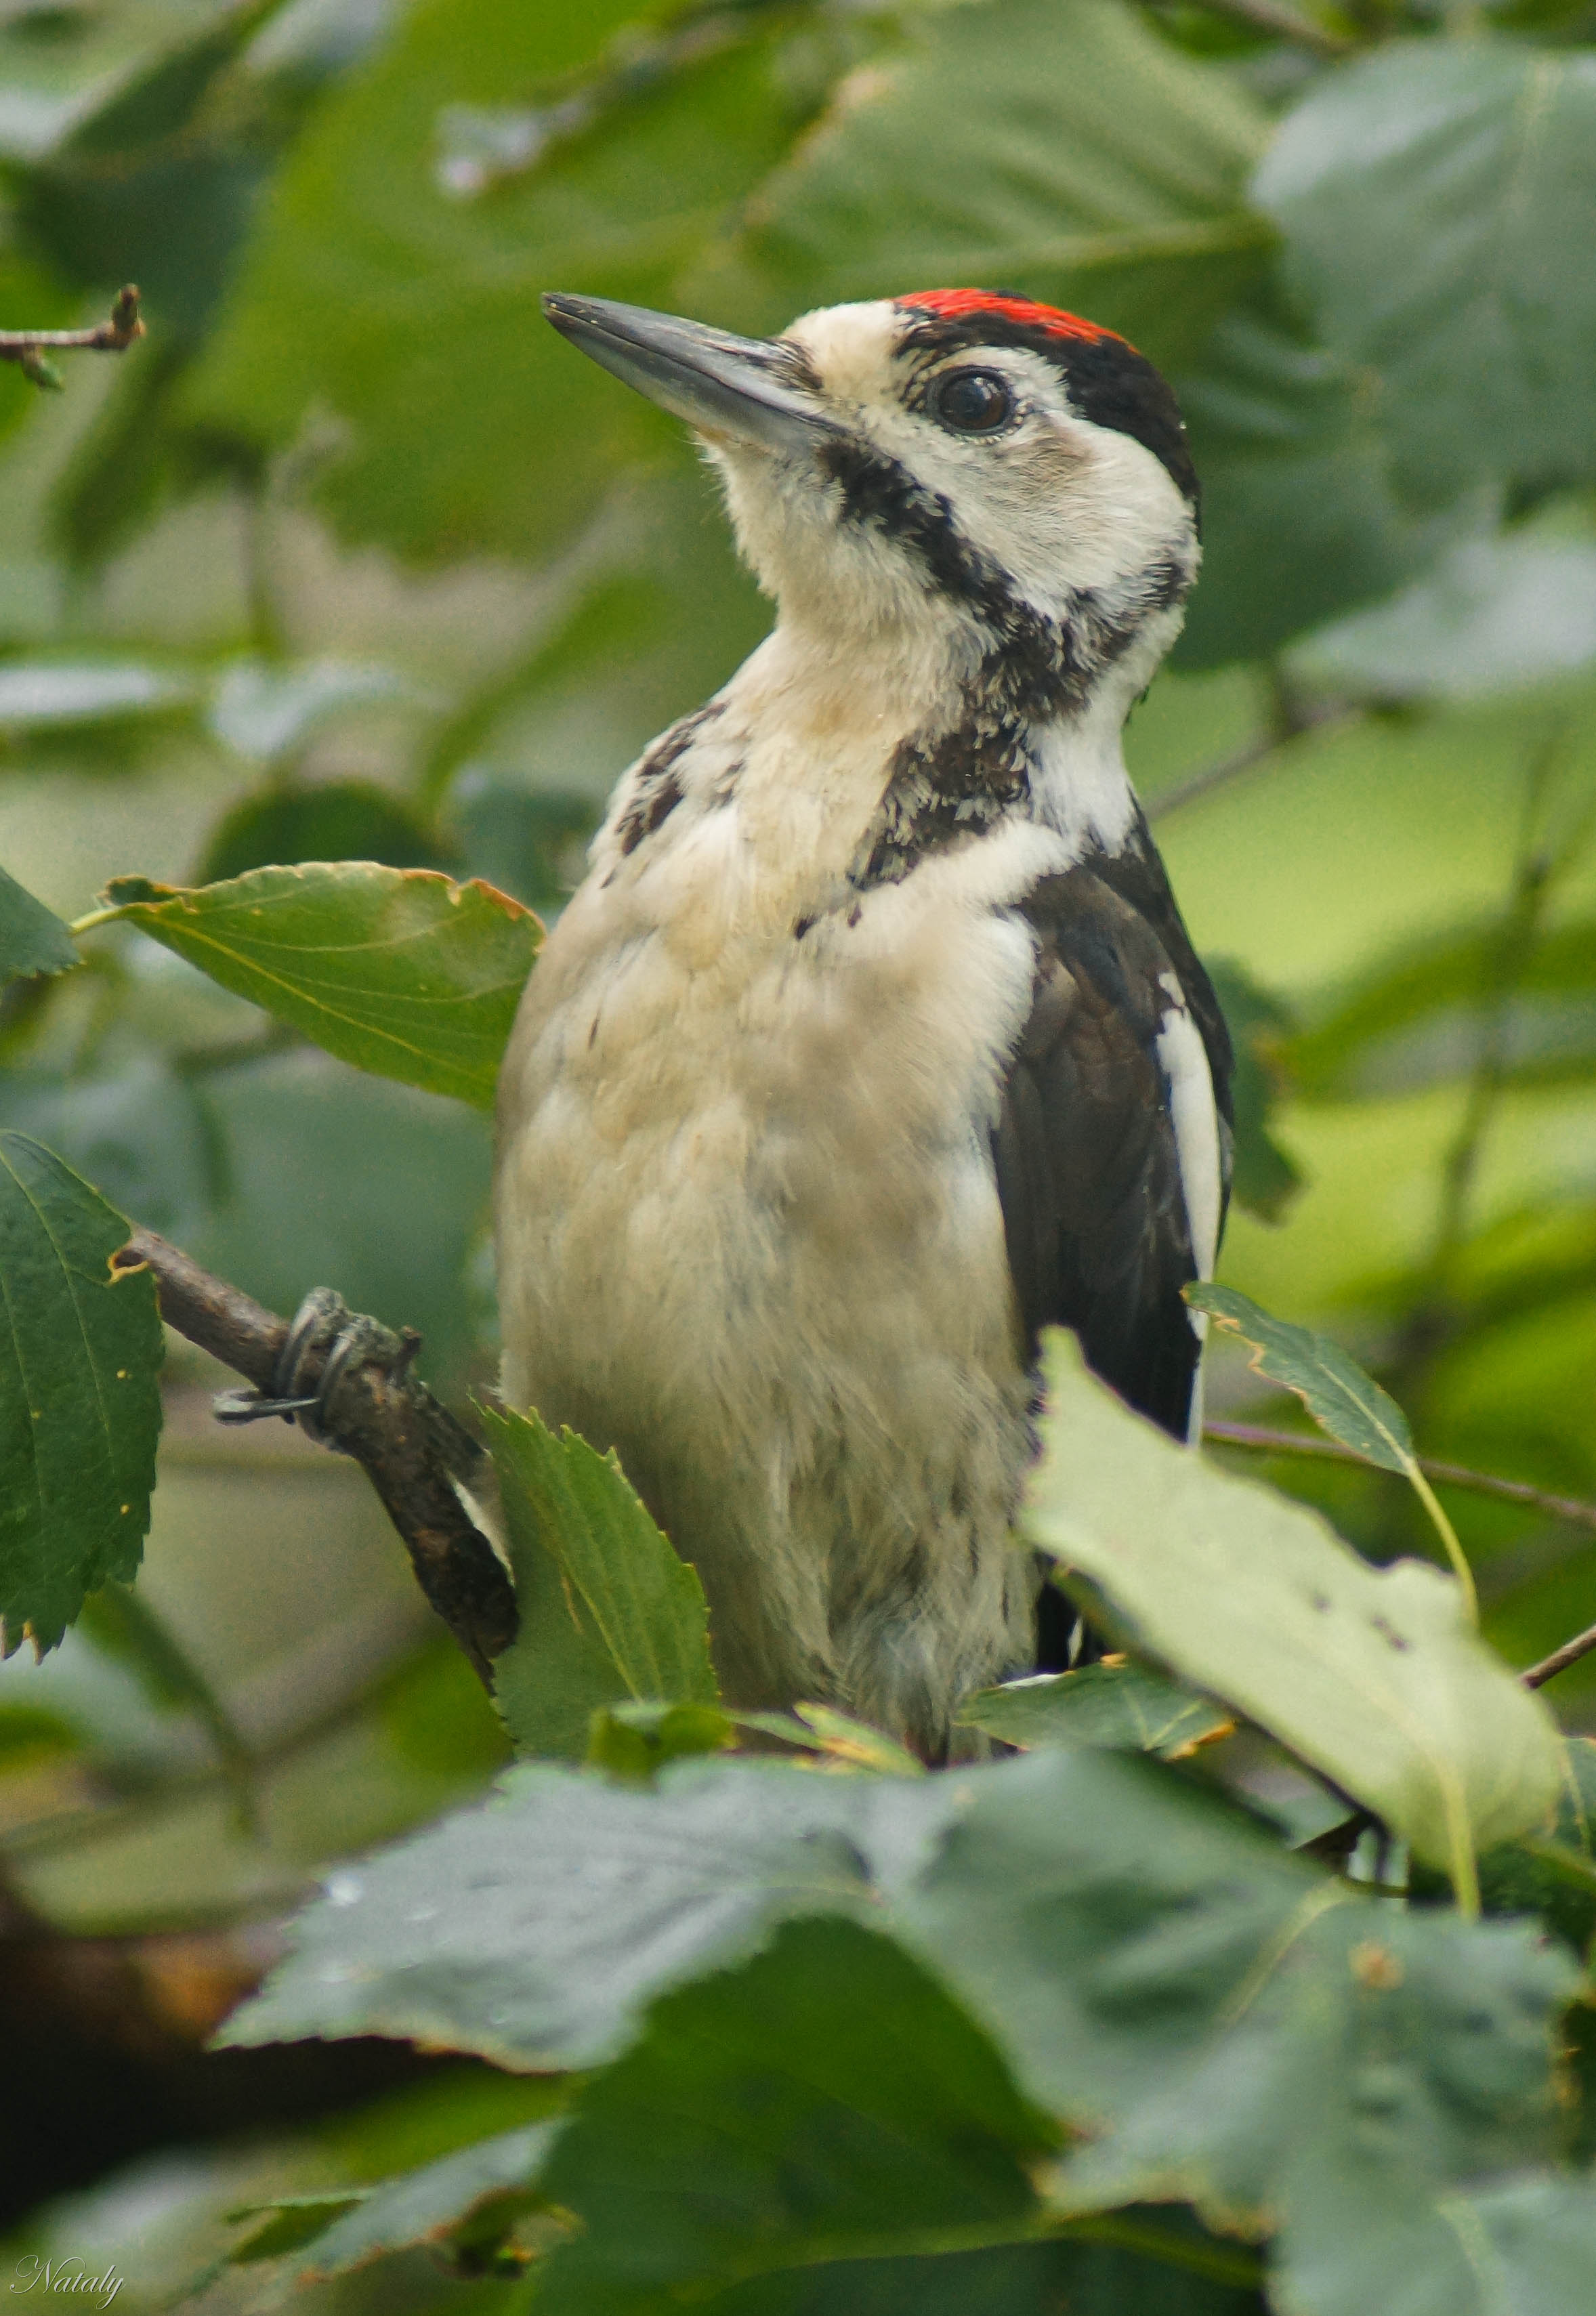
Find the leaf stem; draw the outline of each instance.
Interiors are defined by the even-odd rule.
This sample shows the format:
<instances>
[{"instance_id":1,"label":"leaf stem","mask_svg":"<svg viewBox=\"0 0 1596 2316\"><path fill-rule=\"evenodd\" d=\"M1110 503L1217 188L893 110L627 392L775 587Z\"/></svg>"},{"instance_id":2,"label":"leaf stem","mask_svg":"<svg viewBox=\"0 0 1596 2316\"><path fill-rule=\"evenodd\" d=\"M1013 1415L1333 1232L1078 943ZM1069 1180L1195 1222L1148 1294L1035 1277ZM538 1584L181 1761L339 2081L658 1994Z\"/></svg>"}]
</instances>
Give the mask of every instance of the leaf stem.
<instances>
[{"instance_id":1,"label":"leaf stem","mask_svg":"<svg viewBox=\"0 0 1596 2316\"><path fill-rule=\"evenodd\" d=\"M68 923L67 931L75 940L103 924L116 921L121 916L122 911L118 907L102 907L89 912Z\"/></svg>"},{"instance_id":2,"label":"leaf stem","mask_svg":"<svg viewBox=\"0 0 1596 2316\"><path fill-rule=\"evenodd\" d=\"M1520 1674L1522 1684L1537 1690L1556 1676L1596 1650L1596 1626L1592 1626L1563 1644L1549 1655Z\"/></svg>"},{"instance_id":3,"label":"leaf stem","mask_svg":"<svg viewBox=\"0 0 1596 2316\"><path fill-rule=\"evenodd\" d=\"M1408 1457L1405 1462L1406 1474L1438 1532L1463 1594L1465 1612L1471 1626L1478 1626L1478 1600L1473 1572L1451 1522L1438 1500L1416 1457Z\"/></svg>"}]
</instances>

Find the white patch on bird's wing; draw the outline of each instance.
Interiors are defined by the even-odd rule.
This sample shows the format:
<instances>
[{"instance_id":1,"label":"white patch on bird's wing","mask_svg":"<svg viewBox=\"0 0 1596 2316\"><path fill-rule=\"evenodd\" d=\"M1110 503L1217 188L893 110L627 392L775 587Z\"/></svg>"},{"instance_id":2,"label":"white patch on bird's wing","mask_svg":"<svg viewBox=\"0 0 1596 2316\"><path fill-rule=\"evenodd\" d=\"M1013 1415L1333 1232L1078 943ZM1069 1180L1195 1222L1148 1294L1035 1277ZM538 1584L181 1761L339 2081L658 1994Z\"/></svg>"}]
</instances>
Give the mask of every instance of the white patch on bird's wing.
<instances>
[{"instance_id":1,"label":"white patch on bird's wing","mask_svg":"<svg viewBox=\"0 0 1596 2316\"><path fill-rule=\"evenodd\" d=\"M1202 1038L1186 1005L1178 979L1172 972L1160 975L1160 984L1169 1001L1156 1041L1157 1058L1166 1082L1192 1253L1199 1279L1211 1278L1217 1256L1222 1207L1222 1164L1218 1119L1211 1073ZM1199 1365L1194 1384L1187 1438L1194 1442L1200 1435L1202 1421L1202 1370ZM1207 1314L1192 1313L1190 1319L1199 1340L1207 1338Z\"/></svg>"}]
</instances>

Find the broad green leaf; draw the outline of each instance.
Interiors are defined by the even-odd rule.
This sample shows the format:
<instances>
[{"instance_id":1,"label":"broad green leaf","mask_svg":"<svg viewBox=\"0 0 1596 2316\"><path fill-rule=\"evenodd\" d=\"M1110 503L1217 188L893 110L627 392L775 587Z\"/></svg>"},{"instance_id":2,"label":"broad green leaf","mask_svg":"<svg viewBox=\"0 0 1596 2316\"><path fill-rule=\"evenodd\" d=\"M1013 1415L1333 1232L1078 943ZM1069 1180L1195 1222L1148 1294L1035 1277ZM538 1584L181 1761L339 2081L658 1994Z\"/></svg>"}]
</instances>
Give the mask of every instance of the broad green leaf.
<instances>
[{"instance_id":1,"label":"broad green leaf","mask_svg":"<svg viewBox=\"0 0 1596 2316\"><path fill-rule=\"evenodd\" d=\"M29 1635L39 1652L55 1647L91 1592L110 1580L131 1581L142 1556L161 1416L157 1380L164 1342L153 1280L142 1271L112 1278L108 1260L128 1239L129 1224L52 1154L20 1134L0 1132L0 1619L7 1652Z\"/></svg>"},{"instance_id":2,"label":"broad green leaf","mask_svg":"<svg viewBox=\"0 0 1596 2316\"><path fill-rule=\"evenodd\" d=\"M375 57L323 104L282 172L221 326L187 397L200 428L263 445L294 438L308 407L325 406L353 428L349 451L329 472L321 495L341 530L423 558L484 551L546 557L589 519L622 466L673 441L680 430L572 352L539 316L538 292L562 286L667 308L680 303L679 278L786 149L808 111L780 70L786 30L728 14L716 36L644 73L617 74L606 49L623 27L647 29L667 13L653 0L585 0L571 7L505 9L501 0L425 0L406 12ZM525 91L534 108L580 99L586 91L587 120L473 195L449 170L461 107L495 111ZM281 329L285 298L297 326Z\"/></svg>"},{"instance_id":3,"label":"broad green leaf","mask_svg":"<svg viewBox=\"0 0 1596 2316\"><path fill-rule=\"evenodd\" d=\"M1291 655L1296 679L1339 695L1386 701L1474 698L1577 674L1596 662L1596 546L1581 539L1511 536L1467 539L1449 550L1431 571L1391 600L1356 612L1304 639Z\"/></svg>"},{"instance_id":4,"label":"broad green leaf","mask_svg":"<svg viewBox=\"0 0 1596 2316\"><path fill-rule=\"evenodd\" d=\"M1099 1590L1137 1647L1265 1729L1451 1875L1465 1905L1471 1897L1474 1852L1544 1824L1556 1802L1560 1746L1549 1715L1468 1629L1456 1585L1414 1561L1379 1570L1364 1562L1316 1515L1255 1483L1226 1475L1132 1412L1086 1372L1074 1338L1057 1332L1048 1341L1043 1459L1032 1477L1021 1523L1028 1539Z\"/></svg>"},{"instance_id":5,"label":"broad green leaf","mask_svg":"<svg viewBox=\"0 0 1596 2316\"><path fill-rule=\"evenodd\" d=\"M457 849L400 799L369 782L342 781L267 790L247 796L231 807L210 836L199 873L202 883L222 882L261 868L318 861L369 861L397 868L428 868L451 870L459 865Z\"/></svg>"},{"instance_id":6,"label":"broad green leaf","mask_svg":"<svg viewBox=\"0 0 1596 2316\"><path fill-rule=\"evenodd\" d=\"M629 2040L643 2005L657 1991L758 1950L779 1922L797 1914L878 1911L881 1887L903 1877L957 1805L955 1780L825 1777L781 1762L680 1762L662 1771L657 1793L552 1764L523 1764L507 1775L497 1797L341 1875L334 1888L297 1918L291 1955L222 2028L222 2044L246 2046L297 2036L386 2034L478 2053L502 2065L538 2071L589 2065L611 2057Z\"/></svg>"},{"instance_id":7,"label":"broad green leaf","mask_svg":"<svg viewBox=\"0 0 1596 2316\"><path fill-rule=\"evenodd\" d=\"M844 79L816 129L756 196L739 261L767 279L768 320L778 325L803 307L947 284L999 284L1080 310L1126 333L1162 364L1193 355L1226 304L1262 270L1273 235L1244 201L1242 183L1266 135L1262 118L1231 76L1178 53L1117 0L991 0L991 5L910 12L899 49Z\"/></svg>"},{"instance_id":8,"label":"broad green leaf","mask_svg":"<svg viewBox=\"0 0 1596 2316\"><path fill-rule=\"evenodd\" d=\"M736 1739L736 1723L718 1706L625 1701L601 1707L592 1715L586 1756L589 1765L632 1783L646 1784L668 1760L729 1750Z\"/></svg>"},{"instance_id":9,"label":"broad green leaf","mask_svg":"<svg viewBox=\"0 0 1596 2316\"><path fill-rule=\"evenodd\" d=\"M1440 2201L1436 2219L1420 2228L1392 2191L1391 2170L1401 2171L1405 2150L1393 2134L1392 2162L1382 2174L1373 2166L1328 2185L1311 2222L1288 2229L1278 2249L1279 2304L1311 2316L1370 2316L1370 2311L1401 2310L1401 2316L1585 2316L1596 2261L1596 2188L1588 2178L1540 2170L1449 2194Z\"/></svg>"},{"instance_id":10,"label":"broad green leaf","mask_svg":"<svg viewBox=\"0 0 1596 2316\"><path fill-rule=\"evenodd\" d=\"M193 681L138 662L38 660L0 664L0 735L12 735L167 715L191 706L199 688Z\"/></svg>"},{"instance_id":11,"label":"broad green leaf","mask_svg":"<svg viewBox=\"0 0 1596 2316\"><path fill-rule=\"evenodd\" d=\"M1288 2244L1325 2245L1327 2231L1361 2228L1357 2198L1392 2230L1391 2254L1361 2310L1404 2308L1406 2280L1449 2241L1450 2202L1460 2186L1550 2156L1558 2106L1552 2061L1559 2009L1576 1983L1574 1971L1523 1927L1477 1926L1374 1902L1281 1851L1228 1807L1146 1759L1071 1749L959 1777L974 1796L892 1911L918 1952L928 1955L1008 2056L1021 2089L1086 2134L1055 2175L1051 2197L1061 2213L1093 2213L1137 2200L1188 2198L1225 2232L1281 2232ZM1306 2282L1279 2303L1317 2316Z\"/></svg>"},{"instance_id":12,"label":"broad green leaf","mask_svg":"<svg viewBox=\"0 0 1596 2316\"><path fill-rule=\"evenodd\" d=\"M460 2227L485 2216L484 2206L493 2205L507 2233L513 2217L540 2199L539 2176L564 2126L559 2120L532 2124L468 2145L403 2177L382 2181L352 2206L331 2215L332 2225L305 2241L305 2257L296 2264L295 2280L306 2283L346 2272L388 2254L420 2244L442 2244Z\"/></svg>"},{"instance_id":13,"label":"broad green leaf","mask_svg":"<svg viewBox=\"0 0 1596 2316\"><path fill-rule=\"evenodd\" d=\"M1256 179L1256 196L1285 233L1287 276L1331 345L1376 375L1381 426L1403 483L1420 499L1439 505L1484 477L1542 485L1596 475L1596 434L1590 425L1590 348L1596 336L1596 56L1588 50L1537 49L1483 33L1470 39L1394 42L1315 82L1282 125Z\"/></svg>"},{"instance_id":14,"label":"broad green leaf","mask_svg":"<svg viewBox=\"0 0 1596 2316\"><path fill-rule=\"evenodd\" d=\"M934 2251L976 2232L1024 2239L1037 2205L1026 2167L1057 2145L1057 2127L1020 2098L994 2044L937 1983L887 1937L848 1921L791 1923L751 1963L661 1999L638 2044L592 2086L546 2169L545 2191L583 2222L581 2234L550 2256L539 2300L552 2316L640 2316L715 2284L863 2251Z\"/></svg>"},{"instance_id":15,"label":"broad green leaf","mask_svg":"<svg viewBox=\"0 0 1596 2316\"><path fill-rule=\"evenodd\" d=\"M36 975L53 975L72 969L79 961L78 953L67 925L14 879L0 868L0 982Z\"/></svg>"},{"instance_id":16,"label":"broad green leaf","mask_svg":"<svg viewBox=\"0 0 1596 2316\"><path fill-rule=\"evenodd\" d=\"M522 1753L584 1758L596 1709L624 1700L714 1706L719 1697L709 1656L708 1613L699 1579L655 1526L612 1455L607 1458L566 1429L556 1439L534 1414L483 1413L504 1506L521 1620L516 1640L495 1661L495 1698L512 1740Z\"/></svg>"},{"instance_id":17,"label":"broad green leaf","mask_svg":"<svg viewBox=\"0 0 1596 2316\"><path fill-rule=\"evenodd\" d=\"M542 934L538 920L518 904L482 884L457 885L436 872L343 862L263 868L217 885L184 889L126 877L108 886L101 922L129 921L325 1050L361 1069L490 1109L499 1062Z\"/></svg>"},{"instance_id":18,"label":"broad green leaf","mask_svg":"<svg viewBox=\"0 0 1596 2316\"><path fill-rule=\"evenodd\" d=\"M1287 1009L1233 961L1222 959L1210 962L1211 976L1236 1053L1232 1091L1235 1113L1235 1142L1232 1193L1237 1204L1264 1220L1279 1223L1303 1186L1301 1170L1274 1137L1272 1112L1288 1083L1280 1052L1292 1023Z\"/></svg>"},{"instance_id":19,"label":"broad green leaf","mask_svg":"<svg viewBox=\"0 0 1596 2316\"><path fill-rule=\"evenodd\" d=\"M1240 1337L1253 1348L1250 1370L1294 1392L1325 1432L1370 1462L1393 1472L1408 1474L1415 1457L1411 1431L1402 1409L1330 1337L1273 1317L1239 1290L1202 1281L1188 1289L1187 1301L1225 1332Z\"/></svg>"},{"instance_id":20,"label":"broad green leaf","mask_svg":"<svg viewBox=\"0 0 1596 2316\"><path fill-rule=\"evenodd\" d=\"M1140 1665L1111 1660L1070 1672L1040 1675L976 1692L964 1699L956 1716L958 1725L976 1727L1005 1742L1023 1748L1051 1745L1084 1744L1152 1752L1165 1759L1180 1759L1235 1728L1232 1717L1211 1700Z\"/></svg>"},{"instance_id":21,"label":"broad green leaf","mask_svg":"<svg viewBox=\"0 0 1596 2316\"><path fill-rule=\"evenodd\" d=\"M856 1998L863 1972L804 1966L812 1991L765 2009L742 1978L709 1978L760 1955L791 1919L834 1914L896 1940L992 2039L1022 2098L1087 2135L1050 2183L1060 2216L1190 2197L1226 2230L1283 2228L1309 2248L1348 2179L1406 2251L1434 2252L1458 2188L1545 2158L1556 2136L1553 2036L1577 1973L1523 1927L1471 1926L1436 1910L1403 1914L1284 1850L1255 1817L1152 1759L1093 1748L1064 1748L922 1779L834 1778L750 1760L674 1764L644 1790L544 1765L511 1772L502 1798L348 1871L294 1926L294 1950L223 2036L250 2044L285 2035L407 2034L530 2068L593 2064L635 2043L646 2002L697 1979L709 1982L680 1999L664 2075L693 2091L664 2133L647 2112L663 2078L648 2042L587 2096L622 2156L606 2177L631 2193L633 2240L660 2258L670 2229L687 2265L702 2258L705 2205L684 2205L673 2133L719 2117L734 2200L763 2115L797 2120L804 2099L844 2089L867 2029L816 2035L815 2018ZM938 2098L905 2056L868 2069L869 2116L890 2116L900 2068L934 2114ZM945 2051L943 1996L913 2006L931 2051ZM759 2098L725 2099L727 2054L759 2073ZM606 2200L593 2259L622 2258ZM1400 2305L1396 2263L1365 2308ZM771 2240L789 2258L793 2236L776 2203ZM732 2294L727 2312L763 2316L763 2301ZM771 2303L778 2309L852 2305L825 2297ZM699 2167L706 2198L718 2184L708 2152ZM780 1994L787 1966L779 1950L767 1982Z\"/></svg>"}]
</instances>

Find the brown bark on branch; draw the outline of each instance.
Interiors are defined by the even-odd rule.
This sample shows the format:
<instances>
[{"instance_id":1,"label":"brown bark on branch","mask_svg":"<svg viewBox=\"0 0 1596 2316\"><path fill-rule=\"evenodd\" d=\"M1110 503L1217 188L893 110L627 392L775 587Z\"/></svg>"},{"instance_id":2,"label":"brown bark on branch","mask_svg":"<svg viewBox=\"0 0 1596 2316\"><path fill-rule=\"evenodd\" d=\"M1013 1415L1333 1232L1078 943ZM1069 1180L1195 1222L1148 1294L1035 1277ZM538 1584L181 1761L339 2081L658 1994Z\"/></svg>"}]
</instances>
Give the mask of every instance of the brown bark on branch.
<instances>
[{"instance_id":1,"label":"brown bark on branch","mask_svg":"<svg viewBox=\"0 0 1596 2316\"><path fill-rule=\"evenodd\" d=\"M458 1489L479 1498L492 1493L491 1468L486 1452L410 1370L420 1339L348 1313L336 1296L319 1290L292 1324L201 1267L154 1233L138 1229L112 1259L113 1270L148 1269L156 1280L163 1319L178 1332L246 1379L267 1403L290 1400L309 1436L355 1458L366 1472L407 1550L422 1590L490 1689L492 1660L515 1637L517 1613L512 1581L492 1545L475 1525Z\"/></svg>"},{"instance_id":2,"label":"brown bark on branch","mask_svg":"<svg viewBox=\"0 0 1596 2316\"><path fill-rule=\"evenodd\" d=\"M139 312L139 290L129 284L119 293L108 320L85 329L57 331L0 331L0 361L16 363L35 385L58 388L64 381L47 356L47 352L82 351L123 352L146 332Z\"/></svg>"}]
</instances>

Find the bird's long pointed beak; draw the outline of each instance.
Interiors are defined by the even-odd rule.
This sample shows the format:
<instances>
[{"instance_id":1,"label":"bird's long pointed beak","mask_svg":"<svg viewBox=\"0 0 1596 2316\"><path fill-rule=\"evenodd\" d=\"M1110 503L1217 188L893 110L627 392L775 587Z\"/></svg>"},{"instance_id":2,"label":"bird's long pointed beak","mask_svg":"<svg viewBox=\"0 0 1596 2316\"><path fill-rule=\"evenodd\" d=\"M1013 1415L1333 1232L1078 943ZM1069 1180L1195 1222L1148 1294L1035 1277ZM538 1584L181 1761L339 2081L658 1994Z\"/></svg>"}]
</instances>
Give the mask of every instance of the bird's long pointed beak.
<instances>
[{"instance_id":1,"label":"bird's long pointed beak","mask_svg":"<svg viewBox=\"0 0 1596 2316\"><path fill-rule=\"evenodd\" d=\"M655 311L610 300L546 292L541 300L544 314L563 336L618 378L706 435L726 437L787 455L812 450L820 439L839 431L803 387L798 361L791 350L773 341L748 339Z\"/></svg>"}]
</instances>

